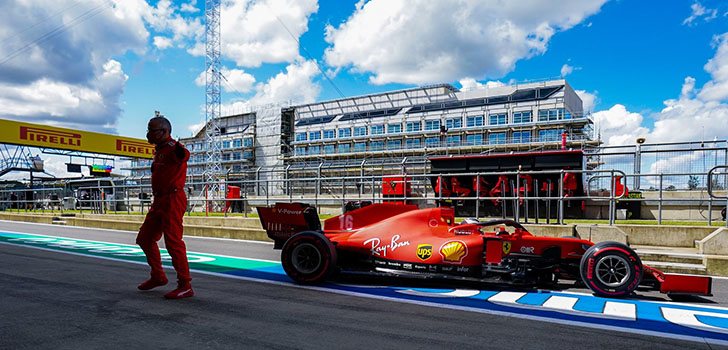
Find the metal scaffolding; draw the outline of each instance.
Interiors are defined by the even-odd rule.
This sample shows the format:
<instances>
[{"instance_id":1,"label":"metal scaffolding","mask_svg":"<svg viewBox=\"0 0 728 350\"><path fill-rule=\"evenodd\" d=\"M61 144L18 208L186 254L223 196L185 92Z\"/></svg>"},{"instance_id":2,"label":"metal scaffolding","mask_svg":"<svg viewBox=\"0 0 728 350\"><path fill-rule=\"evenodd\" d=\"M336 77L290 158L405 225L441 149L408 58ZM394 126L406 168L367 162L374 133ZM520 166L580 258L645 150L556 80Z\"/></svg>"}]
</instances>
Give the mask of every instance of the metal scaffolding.
<instances>
[{"instance_id":1,"label":"metal scaffolding","mask_svg":"<svg viewBox=\"0 0 728 350\"><path fill-rule=\"evenodd\" d=\"M220 32L220 0L206 0L206 7L205 11L206 25L205 29L206 37L206 131L206 164L204 175L206 186L206 197L213 199L220 199L220 180L222 175L221 156L221 148L219 140L220 130L218 123L221 109L221 69L220 56L221 51Z\"/></svg>"}]
</instances>

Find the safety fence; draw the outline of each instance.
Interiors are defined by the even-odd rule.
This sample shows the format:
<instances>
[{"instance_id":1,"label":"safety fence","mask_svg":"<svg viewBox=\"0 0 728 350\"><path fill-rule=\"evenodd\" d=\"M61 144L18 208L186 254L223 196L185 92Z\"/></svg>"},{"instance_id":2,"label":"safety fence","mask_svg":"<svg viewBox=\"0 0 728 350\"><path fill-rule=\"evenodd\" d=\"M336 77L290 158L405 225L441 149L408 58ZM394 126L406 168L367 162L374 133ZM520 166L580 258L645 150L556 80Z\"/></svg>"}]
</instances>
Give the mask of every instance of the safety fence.
<instances>
[{"instance_id":1,"label":"safety fence","mask_svg":"<svg viewBox=\"0 0 728 350\"><path fill-rule=\"evenodd\" d=\"M725 166L719 166L707 173L628 174L619 170L563 170L424 174L409 174L404 166L401 172L388 175L372 174L362 171L358 175L342 176L317 176L286 178L286 173L243 180L230 179L220 180L218 193L207 193L205 183L193 181L187 182L188 214L227 215L238 213L247 216L255 206L270 205L276 202L306 202L321 208L329 208L332 213L343 210L353 202L388 202L411 203L423 206L453 206L458 216L490 217L511 217L518 221L540 223L563 223L566 217L607 219L610 224L629 218L630 204L655 207L654 214L658 224L662 224L668 209L687 210L686 207L706 213L696 220L711 224L719 219L715 212L728 205L723 185L728 178ZM0 209L32 211L107 213L143 213L149 210L153 197L149 177L44 183L30 188L0 189ZM636 178L655 184L655 188L638 192L630 191L627 185ZM696 177L708 185L705 189L673 185ZM581 179L576 187L568 179L570 174ZM449 188L459 182L461 190Z\"/></svg>"}]
</instances>

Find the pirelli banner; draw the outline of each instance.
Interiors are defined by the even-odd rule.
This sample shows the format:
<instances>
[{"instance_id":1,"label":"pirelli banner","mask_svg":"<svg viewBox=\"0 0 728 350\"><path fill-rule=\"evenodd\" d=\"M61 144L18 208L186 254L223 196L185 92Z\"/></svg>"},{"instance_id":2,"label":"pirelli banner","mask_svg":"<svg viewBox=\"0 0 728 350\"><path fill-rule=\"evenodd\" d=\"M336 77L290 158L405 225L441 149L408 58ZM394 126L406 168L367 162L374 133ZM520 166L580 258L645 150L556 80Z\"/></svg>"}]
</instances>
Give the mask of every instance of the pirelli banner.
<instances>
[{"instance_id":1,"label":"pirelli banner","mask_svg":"<svg viewBox=\"0 0 728 350\"><path fill-rule=\"evenodd\" d=\"M145 140L114 135L83 131L15 121L0 119L0 143L46 148L68 150L119 156L142 158L153 158L154 147Z\"/></svg>"}]
</instances>

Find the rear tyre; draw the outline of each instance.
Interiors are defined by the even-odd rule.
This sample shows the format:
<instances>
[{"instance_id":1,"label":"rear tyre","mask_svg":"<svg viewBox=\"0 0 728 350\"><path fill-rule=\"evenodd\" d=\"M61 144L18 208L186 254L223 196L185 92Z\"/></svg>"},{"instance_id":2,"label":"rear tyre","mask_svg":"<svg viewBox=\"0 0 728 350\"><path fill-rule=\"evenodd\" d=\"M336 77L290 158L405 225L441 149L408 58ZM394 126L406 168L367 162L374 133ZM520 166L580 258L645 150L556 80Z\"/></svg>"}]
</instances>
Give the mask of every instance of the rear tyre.
<instances>
[{"instance_id":1,"label":"rear tyre","mask_svg":"<svg viewBox=\"0 0 728 350\"><path fill-rule=\"evenodd\" d=\"M633 250L622 243L614 242L600 242L589 248L582 257L580 265L580 271L581 277L586 286L598 296L619 298L629 296L637 287L640 283L643 275L643 270L641 260Z\"/></svg>"},{"instance_id":2,"label":"rear tyre","mask_svg":"<svg viewBox=\"0 0 728 350\"><path fill-rule=\"evenodd\" d=\"M331 275L335 268L337 258L335 249L331 241L322 234L317 232L306 231L297 234L289 238L283 246L281 254L281 261L285 272L295 282L301 284L317 284L323 282Z\"/></svg>"}]
</instances>

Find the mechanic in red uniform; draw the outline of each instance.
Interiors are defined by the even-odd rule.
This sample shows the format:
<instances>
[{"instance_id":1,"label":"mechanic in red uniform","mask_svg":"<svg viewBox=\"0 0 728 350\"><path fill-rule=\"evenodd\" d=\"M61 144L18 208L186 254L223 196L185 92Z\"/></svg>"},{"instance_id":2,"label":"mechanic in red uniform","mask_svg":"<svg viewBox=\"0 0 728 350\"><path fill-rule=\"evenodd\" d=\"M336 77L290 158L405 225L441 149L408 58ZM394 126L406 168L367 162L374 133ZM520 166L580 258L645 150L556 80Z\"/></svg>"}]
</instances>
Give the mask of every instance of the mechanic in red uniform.
<instances>
[{"instance_id":1,"label":"mechanic in red uniform","mask_svg":"<svg viewBox=\"0 0 728 350\"><path fill-rule=\"evenodd\" d=\"M183 216L186 210L187 200L184 189L189 151L180 143L171 138L171 123L164 117L158 114L149 121L146 137L149 143L155 145L155 153L152 165L152 187L154 198L150 209L139 231L136 242L144 252L151 270L151 277L137 287L141 290L149 290L160 286L167 285L168 281L162 266L160 251L157 243L163 235L167 250L172 259L172 263L177 273L178 283L177 288L163 296L168 299L180 299L194 296L194 292L191 286L191 280L186 252L186 247L182 238L183 232Z\"/></svg>"}]
</instances>

